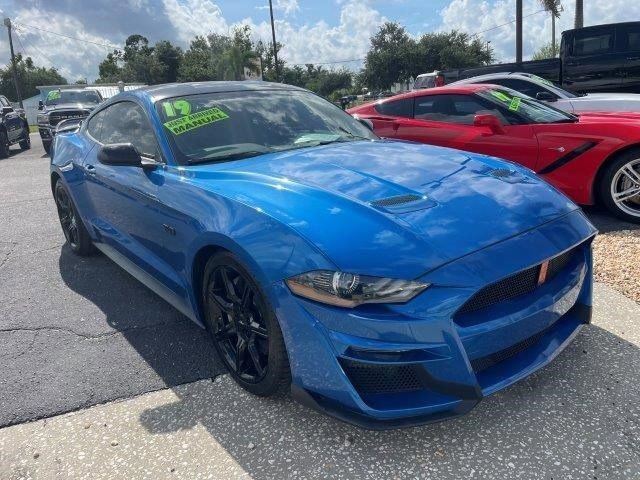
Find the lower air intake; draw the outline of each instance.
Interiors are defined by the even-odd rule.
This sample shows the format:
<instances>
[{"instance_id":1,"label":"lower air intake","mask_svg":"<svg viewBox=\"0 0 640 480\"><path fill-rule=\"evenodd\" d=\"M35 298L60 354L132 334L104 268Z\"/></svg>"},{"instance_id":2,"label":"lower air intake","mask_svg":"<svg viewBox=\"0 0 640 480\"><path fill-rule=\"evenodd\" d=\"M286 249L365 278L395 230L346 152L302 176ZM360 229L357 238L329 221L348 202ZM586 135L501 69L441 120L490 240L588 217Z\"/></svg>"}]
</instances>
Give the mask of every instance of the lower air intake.
<instances>
[{"instance_id":1,"label":"lower air intake","mask_svg":"<svg viewBox=\"0 0 640 480\"><path fill-rule=\"evenodd\" d=\"M340 358L339 361L347 376L359 394L367 394L400 393L420 390L424 389L423 383L420 378L420 367L416 365L384 365L364 363L346 359Z\"/></svg>"}]
</instances>

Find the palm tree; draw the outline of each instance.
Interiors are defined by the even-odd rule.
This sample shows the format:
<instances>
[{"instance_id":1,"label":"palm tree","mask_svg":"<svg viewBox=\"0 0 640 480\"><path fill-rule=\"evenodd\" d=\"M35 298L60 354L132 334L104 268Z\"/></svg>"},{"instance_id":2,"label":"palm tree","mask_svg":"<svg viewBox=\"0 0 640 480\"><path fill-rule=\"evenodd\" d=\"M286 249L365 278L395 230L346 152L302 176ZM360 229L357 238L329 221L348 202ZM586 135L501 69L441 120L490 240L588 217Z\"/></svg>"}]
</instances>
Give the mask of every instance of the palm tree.
<instances>
[{"instance_id":1,"label":"palm tree","mask_svg":"<svg viewBox=\"0 0 640 480\"><path fill-rule=\"evenodd\" d=\"M561 4L561 0L539 0L544 9L551 14L552 22L552 40L551 45L552 57L556 57L556 32L555 25L556 19L560 17L560 13L563 9Z\"/></svg>"},{"instance_id":2,"label":"palm tree","mask_svg":"<svg viewBox=\"0 0 640 480\"><path fill-rule=\"evenodd\" d=\"M576 0L575 13L574 28L582 28L583 26L583 0Z\"/></svg>"}]
</instances>

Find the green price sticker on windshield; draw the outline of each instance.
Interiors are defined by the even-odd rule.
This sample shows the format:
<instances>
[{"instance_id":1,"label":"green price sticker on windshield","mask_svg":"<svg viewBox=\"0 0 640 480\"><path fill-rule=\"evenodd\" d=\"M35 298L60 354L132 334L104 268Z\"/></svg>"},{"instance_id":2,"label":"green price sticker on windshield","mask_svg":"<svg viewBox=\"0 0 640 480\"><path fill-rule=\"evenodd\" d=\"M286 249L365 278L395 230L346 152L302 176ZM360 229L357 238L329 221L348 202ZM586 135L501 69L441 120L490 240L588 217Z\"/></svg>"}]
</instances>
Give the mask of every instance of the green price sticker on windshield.
<instances>
[{"instance_id":1,"label":"green price sticker on windshield","mask_svg":"<svg viewBox=\"0 0 640 480\"><path fill-rule=\"evenodd\" d=\"M220 121L228 119L230 117L223 111L217 107L212 108L171 120L163 124L172 134L177 135Z\"/></svg>"},{"instance_id":2,"label":"green price sticker on windshield","mask_svg":"<svg viewBox=\"0 0 640 480\"><path fill-rule=\"evenodd\" d=\"M492 90L490 93L495 97L500 100L504 102L510 102L512 99L507 95L499 91Z\"/></svg>"},{"instance_id":3,"label":"green price sticker on windshield","mask_svg":"<svg viewBox=\"0 0 640 480\"><path fill-rule=\"evenodd\" d=\"M47 93L47 100L53 100L60 99L61 97L61 92L59 91L53 90Z\"/></svg>"},{"instance_id":4,"label":"green price sticker on windshield","mask_svg":"<svg viewBox=\"0 0 640 480\"><path fill-rule=\"evenodd\" d=\"M513 97L511 101L509 106L509 110L518 112L517 111L519 110L521 102L521 98L517 97Z\"/></svg>"},{"instance_id":5,"label":"green price sticker on windshield","mask_svg":"<svg viewBox=\"0 0 640 480\"><path fill-rule=\"evenodd\" d=\"M172 118L178 116L188 116L191 112L191 105L188 101L181 99L182 100L169 101L163 102L163 107L166 118Z\"/></svg>"}]
</instances>

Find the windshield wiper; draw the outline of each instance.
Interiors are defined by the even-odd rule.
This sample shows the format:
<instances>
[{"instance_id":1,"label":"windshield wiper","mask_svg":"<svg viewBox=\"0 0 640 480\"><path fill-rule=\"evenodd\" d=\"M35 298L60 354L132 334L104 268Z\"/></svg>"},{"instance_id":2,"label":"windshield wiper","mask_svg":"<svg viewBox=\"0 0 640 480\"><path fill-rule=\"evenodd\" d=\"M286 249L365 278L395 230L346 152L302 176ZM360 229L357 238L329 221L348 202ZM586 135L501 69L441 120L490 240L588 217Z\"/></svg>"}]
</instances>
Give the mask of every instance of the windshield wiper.
<instances>
[{"instance_id":1,"label":"windshield wiper","mask_svg":"<svg viewBox=\"0 0 640 480\"><path fill-rule=\"evenodd\" d=\"M223 155L219 155L194 159L189 159L187 163L191 164L218 163L229 161L249 158L261 155L269 152L254 150L248 151L236 152Z\"/></svg>"},{"instance_id":2,"label":"windshield wiper","mask_svg":"<svg viewBox=\"0 0 640 480\"><path fill-rule=\"evenodd\" d=\"M343 132L347 134L347 136L354 139L363 140L372 140L371 138L359 135L354 134L343 127L338 125L338 129Z\"/></svg>"}]
</instances>

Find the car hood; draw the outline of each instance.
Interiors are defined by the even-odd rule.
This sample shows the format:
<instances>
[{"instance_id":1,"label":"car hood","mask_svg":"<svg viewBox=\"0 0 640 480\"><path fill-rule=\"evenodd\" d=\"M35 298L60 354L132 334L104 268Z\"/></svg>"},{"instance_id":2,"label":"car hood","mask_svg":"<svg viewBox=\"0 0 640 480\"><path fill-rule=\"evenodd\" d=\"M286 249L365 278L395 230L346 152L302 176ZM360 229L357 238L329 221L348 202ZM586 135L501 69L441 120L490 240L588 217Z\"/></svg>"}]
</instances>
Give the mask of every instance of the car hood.
<instances>
[{"instance_id":1,"label":"car hood","mask_svg":"<svg viewBox=\"0 0 640 480\"><path fill-rule=\"evenodd\" d=\"M640 112L640 95L629 93L600 93L598 94L588 94L584 96L568 99L573 106L576 112L591 111L622 112Z\"/></svg>"},{"instance_id":2,"label":"car hood","mask_svg":"<svg viewBox=\"0 0 640 480\"><path fill-rule=\"evenodd\" d=\"M193 180L207 188L246 204L285 223L316 246L340 269L364 274L414 277L445 263L548 222L576 209L576 205L526 169L501 160L456 150L397 141L382 140L351 142L270 154L250 159L223 164L189 167Z\"/></svg>"}]
</instances>

